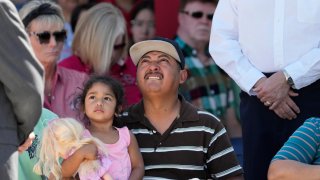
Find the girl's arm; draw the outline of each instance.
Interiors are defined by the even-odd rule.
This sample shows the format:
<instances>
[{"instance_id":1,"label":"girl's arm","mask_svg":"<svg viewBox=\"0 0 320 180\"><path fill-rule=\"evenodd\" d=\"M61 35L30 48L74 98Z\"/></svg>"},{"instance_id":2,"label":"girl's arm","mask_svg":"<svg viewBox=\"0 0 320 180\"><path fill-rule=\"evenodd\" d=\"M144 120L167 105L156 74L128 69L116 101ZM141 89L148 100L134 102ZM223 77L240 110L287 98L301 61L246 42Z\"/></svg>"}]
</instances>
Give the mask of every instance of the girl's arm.
<instances>
[{"instance_id":1,"label":"girl's arm","mask_svg":"<svg viewBox=\"0 0 320 180\"><path fill-rule=\"evenodd\" d=\"M144 174L144 165L142 156L139 149L137 141L135 137L132 133L133 132L129 131L130 135L130 144L128 148L128 150L131 162L132 169L131 174L129 178L131 180L139 180L143 178Z\"/></svg>"},{"instance_id":2,"label":"girl's arm","mask_svg":"<svg viewBox=\"0 0 320 180\"><path fill-rule=\"evenodd\" d=\"M73 154L63 161L61 166L62 168L62 177L67 178L72 177L77 171L80 165L85 159L89 160L93 160L97 159L97 148L95 144L90 144L92 143L84 145L83 146L73 153Z\"/></svg>"}]
</instances>

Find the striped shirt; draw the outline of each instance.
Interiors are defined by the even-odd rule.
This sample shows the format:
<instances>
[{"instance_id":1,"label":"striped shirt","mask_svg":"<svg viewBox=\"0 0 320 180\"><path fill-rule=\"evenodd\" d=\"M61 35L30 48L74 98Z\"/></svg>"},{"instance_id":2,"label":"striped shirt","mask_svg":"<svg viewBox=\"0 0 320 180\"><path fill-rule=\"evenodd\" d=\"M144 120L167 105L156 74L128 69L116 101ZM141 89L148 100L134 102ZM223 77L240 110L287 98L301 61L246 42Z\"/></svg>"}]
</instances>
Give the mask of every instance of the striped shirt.
<instances>
[{"instance_id":1,"label":"striped shirt","mask_svg":"<svg viewBox=\"0 0 320 180\"><path fill-rule=\"evenodd\" d=\"M292 134L288 140L276 155L273 159L274 160L293 160L308 164L320 165L320 151L319 147L320 143L320 118L310 118L305 121L303 125L301 126Z\"/></svg>"},{"instance_id":2,"label":"striped shirt","mask_svg":"<svg viewBox=\"0 0 320 180\"><path fill-rule=\"evenodd\" d=\"M219 119L210 113L198 110L192 105L187 102L180 96L181 103L180 116L172 124L166 132L161 135L151 124L148 119L144 116L144 107L142 101L128 109L128 111L124 112L121 120L133 133L136 137L145 163L145 175L144 179L190 179L195 178L206 179L210 178L217 179L222 179L242 174L242 170L236 158L225 129Z\"/></svg>"}]
</instances>

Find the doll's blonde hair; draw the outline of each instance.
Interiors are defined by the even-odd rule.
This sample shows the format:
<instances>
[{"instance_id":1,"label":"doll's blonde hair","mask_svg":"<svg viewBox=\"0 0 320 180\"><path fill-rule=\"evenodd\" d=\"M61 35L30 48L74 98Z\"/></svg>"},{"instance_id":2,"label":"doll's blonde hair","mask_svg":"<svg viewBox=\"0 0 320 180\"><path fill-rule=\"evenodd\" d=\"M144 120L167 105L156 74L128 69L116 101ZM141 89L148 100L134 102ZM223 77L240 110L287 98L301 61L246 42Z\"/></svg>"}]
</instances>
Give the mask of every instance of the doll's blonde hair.
<instances>
[{"instance_id":1,"label":"doll's blonde hair","mask_svg":"<svg viewBox=\"0 0 320 180\"><path fill-rule=\"evenodd\" d=\"M72 151L77 149L86 144L93 143L97 145L98 149L106 155L107 153L104 147L102 142L96 138L92 137L83 137L85 129L83 125L75 119L69 118L59 118L61 119L56 119L48 123L47 127L44 128L42 141L40 147L39 159L34 168L35 173L44 175L47 177L49 177L51 173L56 179L62 179L61 166L59 160L62 154L66 155ZM91 161L90 164L84 164L84 166L80 167L86 169L87 168L96 169L100 166L99 162L95 161Z\"/></svg>"}]
</instances>

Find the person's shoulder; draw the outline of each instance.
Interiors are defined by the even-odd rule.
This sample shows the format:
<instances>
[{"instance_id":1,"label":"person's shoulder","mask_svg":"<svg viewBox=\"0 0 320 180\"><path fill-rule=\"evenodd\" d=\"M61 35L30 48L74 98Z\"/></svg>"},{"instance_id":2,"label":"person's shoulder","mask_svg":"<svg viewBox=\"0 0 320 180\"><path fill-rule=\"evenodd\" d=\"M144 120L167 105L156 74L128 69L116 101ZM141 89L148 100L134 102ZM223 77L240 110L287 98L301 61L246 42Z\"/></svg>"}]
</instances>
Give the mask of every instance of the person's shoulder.
<instances>
[{"instance_id":1,"label":"person's shoulder","mask_svg":"<svg viewBox=\"0 0 320 180\"><path fill-rule=\"evenodd\" d=\"M308 118L305 122L309 122L320 123L320 117L312 117Z\"/></svg>"},{"instance_id":2,"label":"person's shoulder","mask_svg":"<svg viewBox=\"0 0 320 180\"><path fill-rule=\"evenodd\" d=\"M117 127L119 127L128 126L129 130L131 128L127 125L130 125L136 123L141 120L141 113L139 112L144 111L141 109L143 106L140 101L139 103L135 104L134 104L130 106L125 110L121 113L121 114L117 119L116 123L115 123Z\"/></svg>"},{"instance_id":3,"label":"person's shoulder","mask_svg":"<svg viewBox=\"0 0 320 180\"><path fill-rule=\"evenodd\" d=\"M207 111L201 109L188 102L184 100L183 101L183 116L189 119L190 120L195 121L199 121L202 123L219 124L221 123L220 119L218 117L211 113Z\"/></svg>"},{"instance_id":4,"label":"person's shoulder","mask_svg":"<svg viewBox=\"0 0 320 180\"><path fill-rule=\"evenodd\" d=\"M64 75L64 78L75 79L80 80L78 81L82 80L85 80L89 78L89 77L86 73L71 69L60 66L60 67L57 68L60 72L63 77Z\"/></svg>"},{"instance_id":5,"label":"person's shoulder","mask_svg":"<svg viewBox=\"0 0 320 180\"><path fill-rule=\"evenodd\" d=\"M57 118L58 116L53 112L48 109L44 108L42 108L42 111L40 119L41 118L43 117L46 118L52 118L50 119L54 118Z\"/></svg>"},{"instance_id":6,"label":"person's shoulder","mask_svg":"<svg viewBox=\"0 0 320 180\"><path fill-rule=\"evenodd\" d=\"M129 133L129 130L127 126L122 126L124 127L117 127L117 130L122 133Z\"/></svg>"},{"instance_id":7,"label":"person's shoulder","mask_svg":"<svg viewBox=\"0 0 320 180\"><path fill-rule=\"evenodd\" d=\"M319 131L320 127L320 118L318 117L310 117L312 118L308 118L304 123L304 126L315 126Z\"/></svg>"},{"instance_id":8,"label":"person's shoulder","mask_svg":"<svg viewBox=\"0 0 320 180\"><path fill-rule=\"evenodd\" d=\"M73 66L78 66L78 65L80 62L81 61L79 57L75 55L72 55L62 60L58 63L58 66L63 67L64 67L72 69L75 67Z\"/></svg>"},{"instance_id":9,"label":"person's shoulder","mask_svg":"<svg viewBox=\"0 0 320 180\"><path fill-rule=\"evenodd\" d=\"M197 109L198 119L198 124L205 127L217 130L220 130L224 128L224 127L221 121L218 117L211 113L204 110Z\"/></svg>"},{"instance_id":10,"label":"person's shoulder","mask_svg":"<svg viewBox=\"0 0 320 180\"><path fill-rule=\"evenodd\" d=\"M142 110L143 106L141 102L138 102L138 103L130 105L128 108L123 111L122 116L124 117L128 117L132 115L137 115L135 114Z\"/></svg>"},{"instance_id":11,"label":"person's shoulder","mask_svg":"<svg viewBox=\"0 0 320 180\"><path fill-rule=\"evenodd\" d=\"M37 134L38 132L39 131L45 127L46 127L49 122L59 117L56 114L49 110L45 108L42 108L41 116L40 117L37 123L34 128L34 131L37 131L37 132L34 132Z\"/></svg>"},{"instance_id":12,"label":"person's shoulder","mask_svg":"<svg viewBox=\"0 0 320 180\"><path fill-rule=\"evenodd\" d=\"M204 110L198 109L197 112L198 116L199 114L199 119L206 121L212 121L217 123L221 123L221 121L218 117L213 114L209 112Z\"/></svg>"}]
</instances>

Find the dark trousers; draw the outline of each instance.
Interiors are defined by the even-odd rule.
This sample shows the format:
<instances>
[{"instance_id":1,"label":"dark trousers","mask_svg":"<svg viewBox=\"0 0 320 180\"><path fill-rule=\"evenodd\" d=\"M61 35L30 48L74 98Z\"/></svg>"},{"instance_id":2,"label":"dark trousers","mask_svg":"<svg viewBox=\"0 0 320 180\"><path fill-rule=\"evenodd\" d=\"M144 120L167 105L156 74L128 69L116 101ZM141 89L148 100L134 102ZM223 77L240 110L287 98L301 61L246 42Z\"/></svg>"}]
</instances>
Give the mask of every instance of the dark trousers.
<instances>
[{"instance_id":1,"label":"dark trousers","mask_svg":"<svg viewBox=\"0 0 320 180\"><path fill-rule=\"evenodd\" d=\"M244 167L245 177L246 180L262 180L267 179L267 173L270 162L273 157L286 141L293 132L308 118L316 116L320 118L320 79L318 81L308 86L297 91L300 95L298 97L294 97L293 99L300 109L300 113L296 119L292 120L285 120L278 117L274 112L269 110L256 96L249 96L246 92L241 92L240 96L241 100L240 107L240 114L242 122L243 134Z\"/></svg>"}]
</instances>

